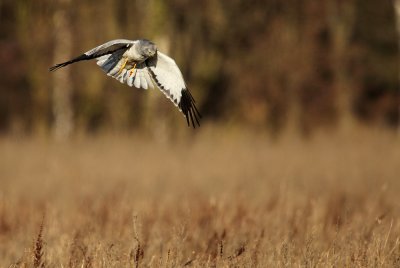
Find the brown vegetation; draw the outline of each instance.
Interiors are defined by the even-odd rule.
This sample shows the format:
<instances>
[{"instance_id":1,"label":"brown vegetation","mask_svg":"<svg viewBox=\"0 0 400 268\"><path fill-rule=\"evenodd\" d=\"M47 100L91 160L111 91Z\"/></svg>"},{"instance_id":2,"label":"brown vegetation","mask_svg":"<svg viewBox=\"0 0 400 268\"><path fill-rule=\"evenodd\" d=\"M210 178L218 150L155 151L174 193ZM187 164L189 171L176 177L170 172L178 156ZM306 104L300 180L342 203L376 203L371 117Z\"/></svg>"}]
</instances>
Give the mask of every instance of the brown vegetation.
<instances>
[{"instance_id":1,"label":"brown vegetation","mask_svg":"<svg viewBox=\"0 0 400 268\"><path fill-rule=\"evenodd\" d=\"M2 138L0 142L0 267L249 267L398 267L400 263L400 181L400 149L398 141L388 133L358 133L353 138L323 137L301 142L294 139L282 139L272 144L264 136L255 134L239 135L204 129L202 133L173 142L153 141L140 136L134 137L84 138L65 143L54 143L39 139Z\"/></svg>"}]
</instances>

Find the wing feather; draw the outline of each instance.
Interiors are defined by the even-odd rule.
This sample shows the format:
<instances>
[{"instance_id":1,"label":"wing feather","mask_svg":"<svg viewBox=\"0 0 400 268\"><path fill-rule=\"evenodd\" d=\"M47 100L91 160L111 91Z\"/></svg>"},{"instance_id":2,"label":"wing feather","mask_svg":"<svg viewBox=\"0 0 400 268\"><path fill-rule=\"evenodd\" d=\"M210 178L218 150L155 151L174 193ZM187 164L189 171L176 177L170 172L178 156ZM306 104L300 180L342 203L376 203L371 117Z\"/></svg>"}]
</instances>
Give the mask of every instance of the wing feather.
<instances>
[{"instance_id":1,"label":"wing feather","mask_svg":"<svg viewBox=\"0 0 400 268\"><path fill-rule=\"evenodd\" d=\"M133 41L124 39L116 39L103 44L92 49L77 57L65 62L57 64L49 68L50 71L54 71L58 69L66 66L73 63L84 60L89 60L100 57L106 55L115 53L116 51L123 50L123 53L137 41Z\"/></svg>"},{"instance_id":2,"label":"wing feather","mask_svg":"<svg viewBox=\"0 0 400 268\"><path fill-rule=\"evenodd\" d=\"M188 125L192 125L193 127L200 126L199 121L201 116L195 105L195 101L186 85L180 70L173 59L158 51L156 56L146 61L149 72L154 82L158 87L178 108L182 112L186 118Z\"/></svg>"},{"instance_id":3,"label":"wing feather","mask_svg":"<svg viewBox=\"0 0 400 268\"><path fill-rule=\"evenodd\" d=\"M145 78L143 73L141 71L140 73L140 77L141 87L146 90L148 89L148 87L147 80Z\"/></svg>"},{"instance_id":4,"label":"wing feather","mask_svg":"<svg viewBox=\"0 0 400 268\"><path fill-rule=\"evenodd\" d=\"M133 83L136 88L140 88L140 80L137 75L135 75L134 80L134 82Z\"/></svg>"},{"instance_id":5,"label":"wing feather","mask_svg":"<svg viewBox=\"0 0 400 268\"><path fill-rule=\"evenodd\" d=\"M94 58L96 58L105 55L110 54L118 50L123 49L125 50L129 48L138 41L134 41L125 39L115 39L117 40L112 40L94 48L84 53L84 55L90 56Z\"/></svg>"}]
</instances>

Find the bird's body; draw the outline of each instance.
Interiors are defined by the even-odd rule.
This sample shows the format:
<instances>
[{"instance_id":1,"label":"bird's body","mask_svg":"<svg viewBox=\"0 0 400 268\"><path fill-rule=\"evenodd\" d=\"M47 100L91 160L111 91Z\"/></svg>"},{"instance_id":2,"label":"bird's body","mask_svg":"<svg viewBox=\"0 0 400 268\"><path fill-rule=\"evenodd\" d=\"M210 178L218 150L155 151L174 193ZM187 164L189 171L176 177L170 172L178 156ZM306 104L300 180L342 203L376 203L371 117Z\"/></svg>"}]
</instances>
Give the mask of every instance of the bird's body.
<instances>
[{"instance_id":1,"label":"bird's body","mask_svg":"<svg viewBox=\"0 0 400 268\"><path fill-rule=\"evenodd\" d=\"M108 75L113 77L122 83L144 89L153 88L159 88L178 108L183 113L187 120L188 125L199 126L199 119L201 116L196 108L194 100L186 85L182 75L174 60L166 55L157 50L156 45L150 41L143 39L133 41L124 39L117 39L98 46L71 60L63 63L58 64L50 68L50 71L54 71L60 68L78 61L96 59L98 64Z\"/></svg>"}]
</instances>

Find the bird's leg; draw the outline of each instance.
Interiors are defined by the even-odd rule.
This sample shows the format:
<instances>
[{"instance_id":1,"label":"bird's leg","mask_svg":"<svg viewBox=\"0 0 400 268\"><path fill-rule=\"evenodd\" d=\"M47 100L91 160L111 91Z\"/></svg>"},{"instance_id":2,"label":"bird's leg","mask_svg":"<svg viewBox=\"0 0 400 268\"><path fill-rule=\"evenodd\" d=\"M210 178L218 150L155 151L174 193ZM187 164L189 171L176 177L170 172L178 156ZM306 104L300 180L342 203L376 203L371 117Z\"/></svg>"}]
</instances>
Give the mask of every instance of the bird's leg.
<instances>
[{"instance_id":1,"label":"bird's leg","mask_svg":"<svg viewBox=\"0 0 400 268\"><path fill-rule=\"evenodd\" d=\"M135 70L137 63L134 63L133 67L130 71L129 77L130 76L132 76Z\"/></svg>"},{"instance_id":2,"label":"bird's leg","mask_svg":"<svg viewBox=\"0 0 400 268\"><path fill-rule=\"evenodd\" d=\"M118 76L122 71L125 66L126 66L128 59L125 59L124 63L122 65L119 70L117 74Z\"/></svg>"}]
</instances>

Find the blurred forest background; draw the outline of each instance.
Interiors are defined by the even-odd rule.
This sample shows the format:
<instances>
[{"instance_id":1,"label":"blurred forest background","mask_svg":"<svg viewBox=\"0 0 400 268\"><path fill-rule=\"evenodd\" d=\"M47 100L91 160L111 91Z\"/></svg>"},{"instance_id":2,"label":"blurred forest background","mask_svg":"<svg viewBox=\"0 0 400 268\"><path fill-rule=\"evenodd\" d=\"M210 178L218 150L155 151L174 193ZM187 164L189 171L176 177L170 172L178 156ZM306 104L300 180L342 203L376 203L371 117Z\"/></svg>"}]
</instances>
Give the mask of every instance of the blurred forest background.
<instances>
[{"instance_id":1,"label":"blurred forest background","mask_svg":"<svg viewBox=\"0 0 400 268\"><path fill-rule=\"evenodd\" d=\"M275 136L286 131L296 132L301 135L309 135L318 129L337 129L350 131L360 125L378 126L395 130L399 124L399 35L396 17L396 0L324 0L251 1L237 0L224 1L154 0L91 0L87 1L65 0L56 1L0 0L0 131L5 134L32 134L64 138L74 135L106 132L127 133L142 131L153 133L165 132L170 135L186 128L185 121L166 98L158 92L147 92L128 87L108 77L93 63L83 62L53 73L47 71L53 64L69 59L111 39L123 38L130 39L146 38L154 41L161 50L175 58L181 69L203 115L202 125L217 125L268 131Z\"/></svg>"},{"instance_id":2,"label":"blurred forest background","mask_svg":"<svg viewBox=\"0 0 400 268\"><path fill-rule=\"evenodd\" d=\"M400 123L400 69L400 0L225 0L169 0L0 0L0 267L354 267L400 267ZM117 38L134 39L147 38L176 60L203 116L200 129L188 129L185 118L159 90L146 91L128 87L105 75L95 62L81 62L51 73L49 67L79 55L98 45Z\"/></svg>"}]
</instances>

